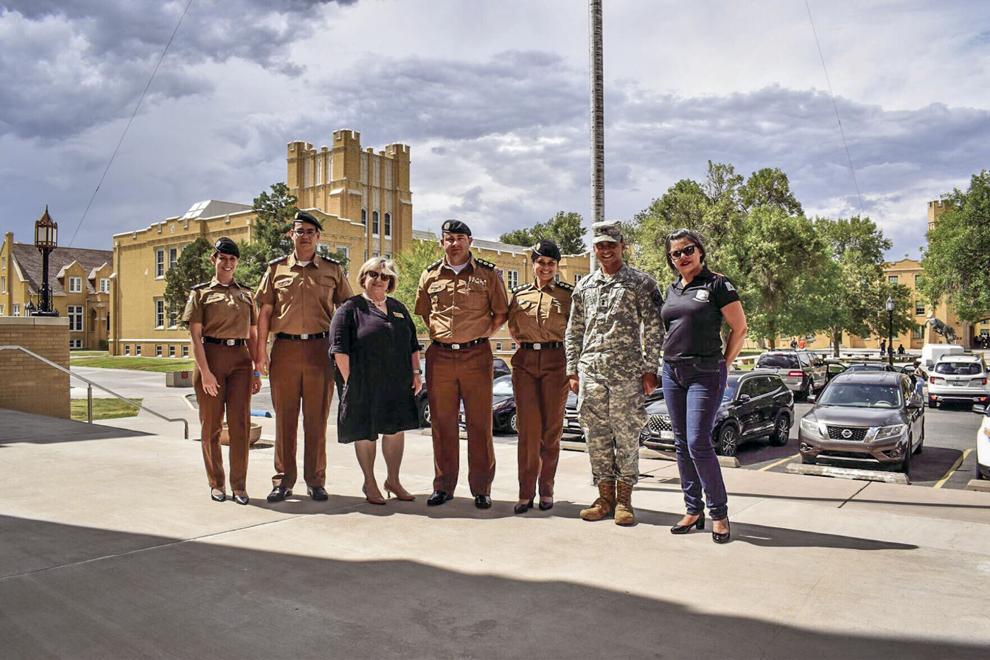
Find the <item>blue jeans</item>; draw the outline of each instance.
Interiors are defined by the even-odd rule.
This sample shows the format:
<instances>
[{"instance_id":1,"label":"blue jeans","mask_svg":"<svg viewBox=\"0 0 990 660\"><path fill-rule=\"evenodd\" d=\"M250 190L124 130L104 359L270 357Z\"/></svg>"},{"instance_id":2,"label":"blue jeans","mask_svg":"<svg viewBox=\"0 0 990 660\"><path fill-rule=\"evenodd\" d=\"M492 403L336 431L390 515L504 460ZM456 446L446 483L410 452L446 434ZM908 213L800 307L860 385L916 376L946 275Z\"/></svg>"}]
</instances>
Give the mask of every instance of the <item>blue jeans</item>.
<instances>
[{"instance_id":1,"label":"blue jeans","mask_svg":"<svg viewBox=\"0 0 990 660\"><path fill-rule=\"evenodd\" d=\"M692 516L702 513L706 502L701 498L704 491L711 518L717 520L726 518L728 514L726 490L712 440L713 424L725 389L727 370L725 362L721 360L716 367L714 363L664 363L662 374L662 387L674 435L678 467L687 513Z\"/></svg>"}]
</instances>

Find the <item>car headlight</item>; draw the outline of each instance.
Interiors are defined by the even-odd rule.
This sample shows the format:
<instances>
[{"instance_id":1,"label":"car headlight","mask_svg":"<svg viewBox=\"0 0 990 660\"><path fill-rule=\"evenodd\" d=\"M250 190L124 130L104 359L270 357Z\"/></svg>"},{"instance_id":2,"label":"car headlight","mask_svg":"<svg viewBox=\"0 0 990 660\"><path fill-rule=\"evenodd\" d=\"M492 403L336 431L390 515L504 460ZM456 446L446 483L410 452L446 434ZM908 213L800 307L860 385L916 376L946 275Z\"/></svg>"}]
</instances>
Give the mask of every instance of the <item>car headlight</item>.
<instances>
[{"instance_id":1,"label":"car headlight","mask_svg":"<svg viewBox=\"0 0 990 660\"><path fill-rule=\"evenodd\" d=\"M882 440L900 436L906 429L906 424L896 424L890 426L880 427L877 432L874 440Z\"/></svg>"},{"instance_id":2,"label":"car headlight","mask_svg":"<svg viewBox=\"0 0 990 660\"><path fill-rule=\"evenodd\" d=\"M814 437L824 437L824 436L819 427L817 420L804 418L800 422L800 427L802 431Z\"/></svg>"}]
</instances>

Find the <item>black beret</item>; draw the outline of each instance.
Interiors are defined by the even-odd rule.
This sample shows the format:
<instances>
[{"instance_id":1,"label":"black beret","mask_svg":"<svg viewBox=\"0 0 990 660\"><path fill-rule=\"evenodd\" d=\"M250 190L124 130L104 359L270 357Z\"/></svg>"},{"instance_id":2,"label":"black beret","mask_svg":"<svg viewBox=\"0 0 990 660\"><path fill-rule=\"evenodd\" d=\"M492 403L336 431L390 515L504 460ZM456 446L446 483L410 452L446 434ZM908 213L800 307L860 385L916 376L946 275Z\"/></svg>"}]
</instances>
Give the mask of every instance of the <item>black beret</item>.
<instances>
[{"instance_id":1,"label":"black beret","mask_svg":"<svg viewBox=\"0 0 990 660\"><path fill-rule=\"evenodd\" d=\"M321 232L323 228L320 222L316 217L309 213L304 211L297 211L294 220L298 222L307 223L314 226Z\"/></svg>"},{"instance_id":2,"label":"black beret","mask_svg":"<svg viewBox=\"0 0 990 660\"><path fill-rule=\"evenodd\" d=\"M238 246L235 241L227 237L219 237L214 244L214 253L219 253L231 255L239 258L240 254Z\"/></svg>"},{"instance_id":3,"label":"black beret","mask_svg":"<svg viewBox=\"0 0 990 660\"><path fill-rule=\"evenodd\" d=\"M470 227L465 223L456 219L447 219L442 225L441 229L442 233L447 233L464 234L468 236L472 235Z\"/></svg>"},{"instance_id":4,"label":"black beret","mask_svg":"<svg viewBox=\"0 0 990 660\"><path fill-rule=\"evenodd\" d=\"M532 261L535 261L539 257L549 257L559 262L561 258L561 253L559 247L552 241L545 239L540 239L532 248Z\"/></svg>"}]
</instances>

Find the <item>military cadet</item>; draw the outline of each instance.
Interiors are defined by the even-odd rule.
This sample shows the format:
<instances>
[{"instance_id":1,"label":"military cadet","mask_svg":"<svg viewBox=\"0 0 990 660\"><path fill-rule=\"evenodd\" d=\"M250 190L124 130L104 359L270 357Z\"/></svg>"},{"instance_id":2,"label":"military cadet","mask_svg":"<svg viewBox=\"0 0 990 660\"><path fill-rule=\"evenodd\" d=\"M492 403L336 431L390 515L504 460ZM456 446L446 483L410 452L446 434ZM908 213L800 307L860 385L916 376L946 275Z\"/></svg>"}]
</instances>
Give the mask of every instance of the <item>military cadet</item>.
<instances>
[{"instance_id":1,"label":"military cadet","mask_svg":"<svg viewBox=\"0 0 990 660\"><path fill-rule=\"evenodd\" d=\"M458 220L445 220L440 241L445 256L427 267L420 278L414 311L425 320L432 342L426 352L426 378L433 433L435 464L434 492L426 503L431 506L440 505L452 499L459 472L459 406L463 402L468 441L469 483L477 508L491 508L490 490L496 468L492 438L492 403L493 359L489 338L506 320L508 309L507 294L501 278L492 263L474 257L469 250L473 240L469 226Z\"/></svg>"},{"instance_id":2,"label":"military cadet","mask_svg":"<svg viewBox=\"0 0 990 660\"><path fill-rule=\"evenodd\" d=\"M258 326L259 362L262 371L270 371L270 381L276 420L275 474L273 478L273 489L267 498L269 502L281 501L291 494L297 475L296 450L297 427L301 401L305 442L304 459L304 476L308 493L314 500L323 501L328 499L325 487L326 457L326 427L333 390L333 364L329 355L329 330L334 309L353 295L340 262L316 254L322 227L317 217L301 211L296 214L290 233L294 248L293 254L271 261L259 285L257 300L261 307ZM264 351L270 330L276 335L269 360Z\"/></svg>"},{"instance_id":3,"label":"military cadet","mask_svg":"<svg viewBox=\"0 0 990 660\"><path fill-rule=\"evenodd\" d=\"M231 238L221 237L215 243L211 259L216 273L212 281L193 286L181 320L189 325L196 368L193 380L199 408L202 451L213 501L222 502L226 499L224 470L220 440L223 420L226 414L229 441L230 481L234 500L243 506L249 502L246 486L249 440L251 395L261 390L260 373L252 366L257 356L257 315L251 291L237 283L233 278L239 257L239 248Z\"/></svg>"},{"instance_id":4,"label":"military cadet","mask_svg":"<svg viewBox=\"0 0 990 660\"><path fill-rule=\"evenodd\" d=\"M565 336L568 378L571 390L579 394L578 414L586 439L593 475L600 494L592 506L579 512L582 518L589 521L601 520L613 512L616 525L631 525L636 522L631 502L632 489L638 478L639 435L645 422L644 398L656 389L660 352L664 332L660 316L662 298L652 277L623 263L624 242L618 222L600 222L593 225L593 246L600 268L580 281L573 292L571 314Z\"/></svg>"},{"instance_id":5,"label":"military cadet","mask_svg":"<svg viewBox=\"0 0 990 660\"><path fill-rule=\"evenodd\" d=\"M566 359L563 340L571 305L572 286L556 280L561 253L557 245L550 240L542 240L532 247L531 256L534 281L514 288L510 302L508 321L510 333L520 347L512 357L512 379L517 411L519 500L513 509L518 515L532 508L538 481L541 511L553 508L553 490L568 390Z\"/></svg>"}]
</instances>

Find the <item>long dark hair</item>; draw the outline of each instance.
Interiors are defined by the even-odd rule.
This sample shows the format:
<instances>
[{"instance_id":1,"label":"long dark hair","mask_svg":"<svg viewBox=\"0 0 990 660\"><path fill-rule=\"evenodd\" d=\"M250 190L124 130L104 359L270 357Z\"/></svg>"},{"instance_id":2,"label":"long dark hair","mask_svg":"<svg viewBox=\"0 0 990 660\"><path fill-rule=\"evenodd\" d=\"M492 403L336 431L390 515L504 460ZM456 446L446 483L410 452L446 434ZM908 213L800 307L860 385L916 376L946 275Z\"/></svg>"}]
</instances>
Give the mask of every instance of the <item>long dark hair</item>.
<instances>
[{"instance_id":1,"label":"long dark hair","mask_svg":"<svg viewBox=\"0 0 990 660\"><path fill-rule=\"evenodd\" d=\"M670 256L670 251L672 242L684 239L691 241L701 252L701 263L706 264L706 251L704 247L704 240L700 233L686 228L682 228L674 231L667 235L665 240L664 251L665 258L670 269L676 273L677 270Z\"/></svg>"}]
</instances>

